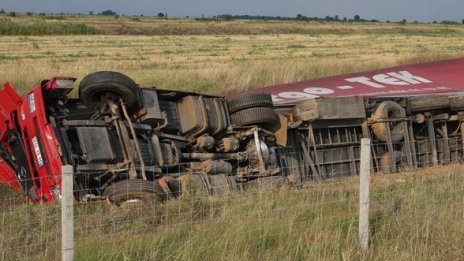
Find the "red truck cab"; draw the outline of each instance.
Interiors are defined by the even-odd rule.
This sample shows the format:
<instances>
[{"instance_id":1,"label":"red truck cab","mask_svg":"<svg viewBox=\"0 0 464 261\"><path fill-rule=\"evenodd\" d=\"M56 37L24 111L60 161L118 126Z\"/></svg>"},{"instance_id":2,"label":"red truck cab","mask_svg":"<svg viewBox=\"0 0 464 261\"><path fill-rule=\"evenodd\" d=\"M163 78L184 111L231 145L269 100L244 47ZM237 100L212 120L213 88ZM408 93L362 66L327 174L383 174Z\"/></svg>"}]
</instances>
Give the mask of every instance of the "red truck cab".
<instances>
[{"instance_id":1,"label":"red truck cab","mask_svg":"<svg viewBox=\"0 0 464 261\"><path fill-rule=\"evenodd\" d=\"M49 99L57 99L64 98L68 92L72 90L75 78L63 77L55 77L42 82L21 98L9 83L4 84L0 92L0 183L14 189L21 189L28 197L39 202L53 202L60 198L61 170L62 165L60 144L56 135L54 128L47 118L45 102Z\"/></svg>"},{"instance_id":2,"label":"red truck cab","mask_svg":"<svg viewBox=\"0 0 464 261\"><path fill-rule=\"evenodd\" d=\"M159 89L151 87L142 88L127 76L116 72L102 71L89 74L80 81L78 98L67 97L77 79L68 77L55 77L41 82L21 98L8 82L0 91L0 184L22 191L28 198L39 203L52 202L60 199L62 166L70 164L73 168L75 200L80 201L106 199L116 204L141 200L164 201L170 195L179 195L193 173L198 180L203 180L211 194L222 194L239 188L238 183L248 183L267 176L271 181L282 176L277 156L279 146L273 131L280 125L270 94L258 93L242 94L228 98L195 93Z\"/></svg>"}]
</instances>

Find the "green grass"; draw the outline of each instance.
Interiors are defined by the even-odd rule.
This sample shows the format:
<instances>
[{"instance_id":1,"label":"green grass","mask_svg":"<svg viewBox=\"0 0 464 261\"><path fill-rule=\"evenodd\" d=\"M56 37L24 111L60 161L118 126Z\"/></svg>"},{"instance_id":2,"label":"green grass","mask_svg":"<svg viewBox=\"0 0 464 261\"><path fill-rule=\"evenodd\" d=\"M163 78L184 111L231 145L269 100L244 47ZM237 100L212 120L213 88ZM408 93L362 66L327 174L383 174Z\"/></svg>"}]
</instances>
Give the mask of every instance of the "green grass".
<instances>
[{"instance_id":1,"label":"green grass","mask_svg":"<svg viewBox=\"0 0 464 261\"><path fill-rule=\"evenodd\" d=\"M357 189L358 178L351 178L310 184L304 189L285 189L274 191L255 191L230 196L226 198L207 198L196 195L185 195L157 207L121 208L95 203L77 206L75 210L75 246L76 260L282 260L457 260L463 256L464 230L464 184L463 165L455 165L446 167L422 169L415 172L387 176L378 174L372 177L370 224L370 250L364 251L358 247L357 233L358 195ZM59 259L60 252L59 237L59 207L16 203L3 207L0 222L0 259ZM13 194L3 192L3 198L14 198Z\"/></svg>"},{"instance_id":2,"label":"green grass","mask_svg":"<svg viewBox=\"0 0 464 261\"><path fill-rule=\"evenodd\" d=\"M0 35L91 35L101 33L99 29L84 23L72 23L68 22L60 23L52 23L41 20L36 20L26 24L18 23L7 18L0 18ZM32 46L37 49L35 45Z\"/></svg>"},{"instance_id":3,"label":"green grass","mask_svg":"<svg viewBox=\"0 0 464 261\"><path fill-rule=\"evenodd\" d=\"M306 48L306 46L301 44L290 44L292 45L288 45L287 48L292 49L290 48L297 49Z\"/></svg>"}]
</instances>

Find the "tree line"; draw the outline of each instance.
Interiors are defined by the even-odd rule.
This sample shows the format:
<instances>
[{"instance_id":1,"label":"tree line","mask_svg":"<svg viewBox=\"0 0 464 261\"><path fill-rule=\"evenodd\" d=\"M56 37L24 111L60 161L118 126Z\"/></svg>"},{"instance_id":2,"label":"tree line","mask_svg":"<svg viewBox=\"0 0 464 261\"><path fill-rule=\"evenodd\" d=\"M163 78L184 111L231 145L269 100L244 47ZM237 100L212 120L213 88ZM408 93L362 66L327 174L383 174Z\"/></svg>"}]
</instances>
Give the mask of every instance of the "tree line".
<instances>
[{"instance_id":1,"label":"tree line","mask_svg":"<svg viewBox=\"0 0 464 261\"><path fill-rule=\"evenodd\" d=\"M369 22L378 23L382 21L375 19L364 19L359 15L355 15L351 18L345 17L339 17L339 15L320 17L315 16L311 17L302 14L298 14L294 17L286 16L275 16L253 15L243 15L221 14L210 17L206 17L203 15L201 17L193 17L197 20L223 20L227 21L236 20L275 20L298 21L336 22ZM80 13L70 13L66 12L56 13L48 13L51 15L55 14L62 15L68 15L111 16L118 18L121 15L110 9L99 12L90 11L86 14ZM452 20L432 21L431 24L444 24L453 25L464 24L464 19L460 22ZM155 17L168 19L168 14L165 12L155 12L151 17ZM13 17L17 15L17 13L13 11L8 12L1 8L0 10L0 14L6 14ZM407 19L403 19L399 21L395 21L385 20L386 23L394 22L402 24L408 23ZM31 12L26 12L26 16L32 16L36 13ZM40 16L46 15L46 13L37 13ZM419 21L414 21L411 23L419 23ZM121 14L123 16L127 16L129 15ZM184 18L190 18L188 15ZM140 17L144 16L142 13Z\"/></svg>"}]
</instances>

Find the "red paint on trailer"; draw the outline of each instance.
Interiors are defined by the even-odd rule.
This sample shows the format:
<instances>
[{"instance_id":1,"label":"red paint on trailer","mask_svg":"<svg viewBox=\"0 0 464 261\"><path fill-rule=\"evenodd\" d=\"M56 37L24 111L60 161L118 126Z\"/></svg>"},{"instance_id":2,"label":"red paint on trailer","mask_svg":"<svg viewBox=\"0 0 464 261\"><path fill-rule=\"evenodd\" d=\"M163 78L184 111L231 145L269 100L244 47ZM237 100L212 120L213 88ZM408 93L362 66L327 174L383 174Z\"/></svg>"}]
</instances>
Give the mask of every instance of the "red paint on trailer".
<instances>
[{"instance_id":1,"label":"red paint on trailer","mask_svg":"<svg viewBox=\"0 0 464 261\"><path fill-rule=\"evenodd\" d=\"M304 100L319 97L362 96L370 97L391 96L405 96L431 94L464 92L464 58L419 64L402 66L372 71L356 73L320 79L284 84L261 88L258 90L272 94L274 102L278 104L293 103Z\"/></svg>"}]
</instances>

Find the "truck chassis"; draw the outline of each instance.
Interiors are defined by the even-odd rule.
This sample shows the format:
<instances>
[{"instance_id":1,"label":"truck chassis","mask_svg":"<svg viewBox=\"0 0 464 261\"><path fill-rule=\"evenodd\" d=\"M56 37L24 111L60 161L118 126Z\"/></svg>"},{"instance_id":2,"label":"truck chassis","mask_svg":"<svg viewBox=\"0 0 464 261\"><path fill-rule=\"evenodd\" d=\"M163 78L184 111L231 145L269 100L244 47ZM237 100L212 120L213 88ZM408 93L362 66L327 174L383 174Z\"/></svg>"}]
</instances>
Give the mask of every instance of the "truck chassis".
<instances>
[{"instance_id":1,"label":"truck chassis","mask_svg":"<svg viewBox=\"0 0 464 261\"><path fill-rule=\"evenodd\" d=\"M74 170L75 200L82 202L97 199L103 199L115 204L138 201L161 202L193 188L208 195L224 195L241 189L245 190L262 186L275 187L286 183L297 186L308 180L318 180L348 175L356 175L359 171L360 139L372 138L373 170L385 173L393 173L403 170L461 161L464 152L463 137L464 98L459 95L375 98L347 97L314 99L295 104L278 106L273 104L270 95L258 92L244 93L224 98L210 95L159 89L151 87L141 88L130 78L120 73L104 71L90 74L80 81L78 99L68 97L76 78L56 77L43 81L21 98L7 82L0 92L0 183L23 192L29 199L42 203L60 200L61 171L62 165L72 165Z\"/></svg>"}]
</instances>

